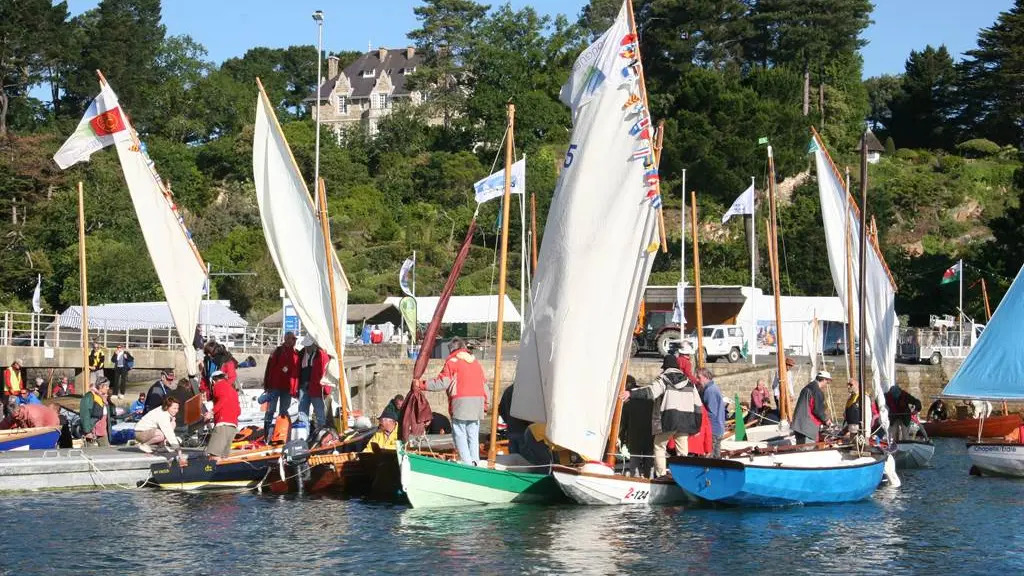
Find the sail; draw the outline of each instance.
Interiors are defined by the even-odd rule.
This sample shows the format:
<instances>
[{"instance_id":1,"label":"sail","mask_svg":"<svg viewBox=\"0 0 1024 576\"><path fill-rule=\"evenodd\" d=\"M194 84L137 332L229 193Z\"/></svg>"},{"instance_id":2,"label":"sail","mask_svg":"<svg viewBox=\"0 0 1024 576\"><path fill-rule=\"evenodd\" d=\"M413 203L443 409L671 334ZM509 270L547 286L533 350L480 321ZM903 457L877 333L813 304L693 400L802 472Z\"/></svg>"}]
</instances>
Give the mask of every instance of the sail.
<instances>
[{"instance_id":1,"label":"sail","mask_svg":"<svg viewBox=\"0 0 1024 576\"><path fill-rule=\"evenodd\" d=\"M165 296L173 320L184 349L187 371L191 377L198 373L197 353L192 344L198 320L204 285L206 281L206 269L174 207L173 199L163 185L127 117L122 117L131 138L115 138L114 143L146 245ZM117 98L108 84L103 82L101 98L112 106L116 106Z\"/></svg>"},{"instance_id":2,"label":"sail","mask_svg":"<svg viewBox=\"0 0 1024 576\"><path fill-rule=\"evenodd\" d=\"M511 415L533 422L545 422L549 441L594 460L602 458L618 387L640 301L655 256L657 228L655 203L646 196L650 158L636 159L635 151L650 147L650 120L645 109L637 109L639 88L634 75L639 67L631 52L632 43L625 3L613 25L577 59L571 78L562 91L562 100L573 107L573 132L544 231L537 272L532 285L532 309L526 328L515 377Z\"/></svg>"},{"instance_id":3,"label":"sail","mask_svg":"<svg viewBox=\"0 0 1024 576\"><path fill-rule=\"evenodd\" d=\"M1021 280L1024 271L1022 267L983 331L978 341L944 389L941 396L954 398L1015 401L1024 400L1024 345L1020 337L1020 328L1024 323L1024 285Z\"/></svg>"},{"instance_id":4,"label":"sail","mask_svg":"<svg viewBox=\"0 0 1024 576\"><path fill-rule=\"evenodd\" d=\"M895 383L895 368L897 321L894 304L895 289L881 256L869 237L867 244L866 265L866 318L865 333L872 372L872 386L882 425L888 428L888 416L883 394ZM859 259L856 255L860 244L859 214L855 204L847 198L848 192L833 167L822 143L815 137L810 145L815 158L820 200L830 268L836 291L845 308L848 304L846 275L847 271L845 233L849 230L851 244L855 255L852 259L852 284L854 292L853 302L859 302ZM846 313L859 333L860 327L854 319L858 318L859 311L846 309Z\"/></svg>"},{"instance_id":5,"label":"sail","mask_svg":"<svg viewBox=\"0 0 1024 576\"><path fill-rule=\"evenodd\" d=\"M262 86L257 101L253 153L254 182L264 233L270 253L286 291L295 307L304 329L330 357L326 380L336 387L341 378L339 358L343 351L335 348L328 271L333 271L339 327L345 327L349 285L337 256L332 249L332 261L328 264L323 235L314 204ZM348 386L339 386L340 390L348 396Z\"/></svg>"}]
</instances>

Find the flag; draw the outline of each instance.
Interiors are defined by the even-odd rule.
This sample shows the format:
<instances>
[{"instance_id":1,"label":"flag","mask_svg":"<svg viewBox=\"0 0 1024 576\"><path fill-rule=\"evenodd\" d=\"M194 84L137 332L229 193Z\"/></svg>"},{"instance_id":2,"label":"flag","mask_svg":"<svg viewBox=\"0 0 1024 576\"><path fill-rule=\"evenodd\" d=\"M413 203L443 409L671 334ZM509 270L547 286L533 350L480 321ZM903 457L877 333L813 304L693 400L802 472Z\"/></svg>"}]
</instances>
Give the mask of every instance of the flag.
<instances>
[{"instance_id":1,"label":"flag","mask_svg":"<svg viewBox=\"0 0 1024 576\"><path fill-rule=\"evenodd\" d=\"M650 117L644 117L633 125L629 131L630 135L635 136L639 134L645 129L649 127L650 123Z\"/></svg>"},{"instance_id":2,"label":"flag","mask_svg":"<svg viewBox=\"0 0 1024 576\"><path fill-rule=\"evenodd\" d=\"M635 93L631 93L629 97L623 106L623 109L626 109L636 104L641 103L641 97Z\"/></svg>"},{"instance_id":3,"label":"flag","mask_svg":"<svg viewBox=\"0 0 1024 576\"><path fill-rule=\"evenodd\" d=\"M962 261L959 261L944 272L942 279L940 284L945 284L955 282L959 280L962 272Z\"/></svg>"},{"instance_id":4,"label":"flag","mask_svg":"<svg viewBox=\"0 0 1024 576\"><path fill-rule=\"evenodd\" d=\"M758 140L758 145L766 145L770 142L769 141L768 137L760 137Z\"/></svg>"},{"instance_id":5,"label":"flag","mask_svg":"<svg viewBox=\"0 0 1024 576\"><path fill-rule=\"evenodd\" d=\"M755 193L753 184L751 184L734 202L723 216L722 221L723 224L729 220L733 215L754 215L754 199Z\"/></svg>"},{"instance_id":6,"label":"flag","mask_svg":"<svg viewBox=\"0 0 1024 576\"><path fill-rule=\"evenodd\" d=\"M415 259L411 257L406 259L401 267L399 276L400 286L403 292L408 296L413 297L415 296L409 285L410 274L413 270L415 266Z\"/></svg>"},{"instance_id":7,"label":"flag","mask_svg":"<svg viewBox=\"0 0 1024 576\"><path fill-rule=\"evenodd\" d=\"M38 314L42 311L41 300L41 275L37 275L37 284L34 290L32 301L33 311Z\"/></svg>"},{"instance_id":8,"label":"flag","mask_svg":"<svg viewBox=\"0 0 1024 576\"><path fill-rule=\"evenodd\" d=\"M93 153L122 139L128 139L130 136L116 96L105 83L100 93L90 105L75 131L65 142L53 157L60 169L66 169L79 162L88 161Z\"/></svg>"},{"instance_id":9,"label":"flag","mask_svg":"<svg viewBox=\"0 0 1024 576\"><path fill-rule=\"evenodd\" d=\"M489 200L503 196L504 192L505 176L504 168L495 173L479 181L474 184L475 196L475 200L479 205ZM514 163L511 169L511 194L521 194L525 193L525 182L526 178L525 165L526 157Z\"/></svg>"},{"instance_id":10,"label":"flag","mask_svg":"<svg viewBox=\"0 0 1024 576\"><path fill-rule=\"evenodd\" d=\"M415 298L406 296L402 298L399 303L399 308L404 321L412 337L412 342L415 344L417 328L417 302Z\"/></svg>"},{"instance_id":11,"label":"flag","mask_svg":"<svg viewBox=\"0 0 1024 576\"><path fill-rule=\"evenodd\" d=\"M734 439L737 441L745 441L746 439L745 426L743 412L738 393L734 395L735 401L734 407L735 409L735 417Z\"/></svg>"},{"instance_id":12,"label":"flag","mask_svg":"<svg viewBox=\"0 0 1024 576\"><path fill-rule=\"evenodd\" d=\"M685 327L685 315L684 311L685 301L685 294L686 282L677 283L676 292L676 299L674 303L672 321L681 327Z\"/></svg>"},{"instance_id":13,"label":"flag","mask_svg":"<svg viewBox=\"0 0 1024 576\"><path fill-rule=\"evenodd\" d=\"M643 144L635 150L632 155L632 159L646 159L651 153L651 148L647 143Z\"/></svg>"},{"instance_id":14,"label":"flag","mask_svg":"<svg viewBox=\"0 0 1024 576\"><path fill-rule=\"evenodd\" d=\"M812 137L812 138L808 146L807 153L810 154L820 151L820 147L818 144L817 139Z\"/></svg>"}]
</instances>

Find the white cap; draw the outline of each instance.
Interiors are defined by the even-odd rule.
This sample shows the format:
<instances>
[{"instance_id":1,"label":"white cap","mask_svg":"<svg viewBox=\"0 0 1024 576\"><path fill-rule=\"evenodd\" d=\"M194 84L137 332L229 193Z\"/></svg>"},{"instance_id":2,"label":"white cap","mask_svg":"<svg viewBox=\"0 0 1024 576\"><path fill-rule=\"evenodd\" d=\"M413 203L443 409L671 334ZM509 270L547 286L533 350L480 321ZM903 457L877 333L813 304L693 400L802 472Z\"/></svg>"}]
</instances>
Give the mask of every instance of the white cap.
<instances>
[{"instance_id":1,"label":"white cap","mask_svg":"<svg viewBox=\"0 0 1024 576\"><path fill-rule=\"evenodd\" d=\"M693 345L688 341L683 341L680 346L680 353L687 355L692 354L694 351Z\"/></svg>"},{"instance_id":2,"label":"white cap","mask_svg":"<svg viewBox=\"0 0 1024 576\"><path fill-rule=\"evenodd\" d=\"M831 376L830 372L822 370L817 373L816 378L817 379L821 380L822 379L832 380L832 376Z\"/></svg>"},{"instance_id":3,"label":"white cap","mask_svg":"<svg viewBox=\"0 0 1024 576\"><path fill-rule=\"evenodd\" d=\"M315 342L311 336L307 334L303 338L301 345L303 348L311 346L316 343Z\"/></svg>"},{"instance_id":4,"label":"white cap","mask_svg":"<svg viewBox=\"0 0 1024 576\"><path fill-rule=\"evenodd\" d=\"M210 377L211 381L217 379L218 377L222 377L226 378L228 376L223 371L219 370L215 370L211 375Z\"/></svg>"}]
</instances>

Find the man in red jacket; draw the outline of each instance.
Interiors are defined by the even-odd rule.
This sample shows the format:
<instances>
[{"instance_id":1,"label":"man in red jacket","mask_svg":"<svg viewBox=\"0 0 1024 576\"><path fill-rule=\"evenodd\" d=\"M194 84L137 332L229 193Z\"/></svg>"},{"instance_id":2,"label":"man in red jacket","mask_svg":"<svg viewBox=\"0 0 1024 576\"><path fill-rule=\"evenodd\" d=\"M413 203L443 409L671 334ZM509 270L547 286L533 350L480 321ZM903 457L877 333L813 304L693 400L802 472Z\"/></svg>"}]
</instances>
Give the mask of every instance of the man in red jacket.
<instances>
[{"instance_id":1,"label":"man in red jacket","mask_svg":"<svg viewBox=\"0 0 1024 576\"><path fill-rule=\"evenodd\" d=\"M211 396L213 404L213 411L212 415L214 427L208 441L206 453L215 459L223 458L229 454L232 442L237 432L240 409L238 394L231 379L222 370L217 370L211 375L212 387Z\"/></svg>"},{"instance_id":2,"label":"man in red jacket","mask_svg":"<svg viewBox=\"0 0 1024 576\"><path fill-rule=\"evenodd\" d=\"M330 386L323 382L330 357L308 334L303 340L299 363L299 414L304 415L308 422L311 406L314 410L318 429L326 426L325 398L330 396Z\"/></svg>"},{"instance_id":3,"label":"man in red jacket","mask_svg":"<svg viewBox=\"0 0 1024 576\"><path fill-rule=\"evenodd\" d=\"M455 337L450 342L450 353L438 377L421 383L421 389L434 391L446 390L449 398L449 410L452 422L452 429L455 442L462 464L475 465L479 459L479 423L488 403L488 392L485 382L486 378L481 364L470 352L461 338Z\"/></svg>"},{"instance_id":4,"label":"man in red jacket","mask_svg":"<svg viewBox=\"0 0 1024 576\"><path fill-rule=\"evenodd\" d=\"M268 406L265 415L265 431L267 439L271 437L271 427L276 415L287 415L292 396L297 395L299 370L298 365L298 354L295 348L297 338L293 332L286 332L284 339L284 343L275 349L268 360L263 383L263 387L267 392L267 398Z\"/></svg>"}]
</instances>

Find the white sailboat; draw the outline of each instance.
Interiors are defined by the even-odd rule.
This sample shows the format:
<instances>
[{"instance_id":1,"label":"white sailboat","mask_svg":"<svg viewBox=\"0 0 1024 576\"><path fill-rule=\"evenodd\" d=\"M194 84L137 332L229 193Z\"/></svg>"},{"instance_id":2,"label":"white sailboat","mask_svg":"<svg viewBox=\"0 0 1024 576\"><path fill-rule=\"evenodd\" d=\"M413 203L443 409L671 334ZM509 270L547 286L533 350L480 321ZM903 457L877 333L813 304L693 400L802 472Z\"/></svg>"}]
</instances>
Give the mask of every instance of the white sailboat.
<instances>
[{"instance_id":1,"label":"white sailboat","mask_svg":"<svg viewBox=\"0 0 1024 576\"><path fill-rule=\"evenodd\" d=\"M829 264L836 291L846 310L847 318L855 318L858 312L851 307L854 301L860 301L855 283L848 280L848 274L859 279L860 267L859 259L847 257L847 246L858 246L860 242L860 211L851 198L845 183L818 134L814 132L809 150L814 154ZM857 330L865 330L868 357L872 367L872 388L882 427L888 431L889 420L884 393L895 383L895 363L898 320L894 309L895 283L874 238L868 238L865 260L866 287L864 297L866 308L864 327L854 325ZM896 443L897 453L913 451L913 457L909 454L897 455L897 464L912 465L929 460L935 446L928 441L902 440ZM852 289L854 298L849 294Z\"/></svg>"},{"instance_id":2,"label":"white sailboat","mask_svg":"<svg viewBox=\"0 0 1024 576\"><path fill-rule=\"evenodd\" d=\"M304 329L330 357L326 379L340 395L337 402L343 407L342 429L348 426L346 410L350 403L348 386L340 385L344 378L341 362L344 351L344 341L339 328L345 325L349 284L337 255L326 239L326 224L321 222L309 191L292 154L262 83L257 79L260 94L257 99L253 149L254 184L267 245L286 291L295 307Z\"/></svg>"},{"instance_id":3,"label":"white sailboat","mask_svg":"<svg viewBox=\"0 0 1024 576\"><path fill-rule=\"evenodd\" d=\"M612 414L625 367L633 326L658 245L660 195L652 135L631 3L626 0L612 26L577 58L570 81L562 90L562 100L573 109L574 131L543 235L538 270L532 285L533 303L517 367L511 414L528 421L545 423L548 440L593 462L582 468L556 466L552 473L567 496L582 504L642 504L684 501L685 493L672 483L618 475L601 463L612 426Z\"/></svg>"},{"instance_id":4,"label":"white sailboat","mask_svg":"<svg viewBox=\"0 0 1024 576\"><path fill-rule=\"evenodd\" d=\"M1021 328L1024 324L1024 284L1021 279L1024 272L1022 267L991 318L980 338L942 392L942 396L955 399L1024 401L1024 353L1022 349ZM976 471L982 475L1024 477L1024 444L1019 440L1015 442L981 442L982 418L978 427L978 440L967 444L968 455Z\"/></svg>"}]
</instances>

